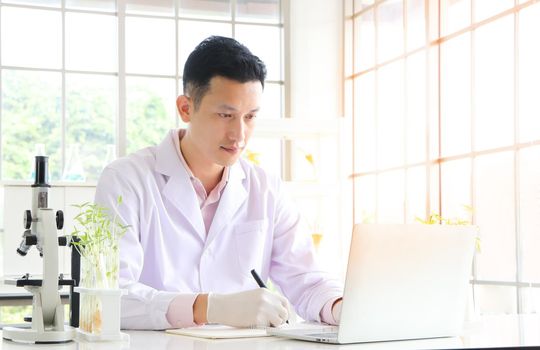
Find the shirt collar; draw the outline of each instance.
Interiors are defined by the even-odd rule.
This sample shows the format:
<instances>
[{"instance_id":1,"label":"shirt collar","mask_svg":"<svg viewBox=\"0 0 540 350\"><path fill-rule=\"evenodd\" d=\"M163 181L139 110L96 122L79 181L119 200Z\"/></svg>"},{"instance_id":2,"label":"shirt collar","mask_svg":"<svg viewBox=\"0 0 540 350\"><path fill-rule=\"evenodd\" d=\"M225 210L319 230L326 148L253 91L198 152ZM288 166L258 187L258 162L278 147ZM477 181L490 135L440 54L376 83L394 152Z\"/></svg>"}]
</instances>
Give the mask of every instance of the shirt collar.
<instances>
[{"instance_id":1,"label":"shirt collar","mask_svg":"<svg viewBox=\"0 0 540 350\"><path fill-rule=\"evenodd\" d=\"M191 170L187 164L180 150L180 139L185 135L186 129L171 129L163 141L156 147L156 163L155 170L167 176L174 176L182 173L189 178L195 178ZM225 168L222 178L223 180L225 178L227 182L231 181L242 180L247 177L242 165L242 159L239 159L236 163L231 166ZM181 169L179 174L179 168Z\"/></svg>"}]
</instances>

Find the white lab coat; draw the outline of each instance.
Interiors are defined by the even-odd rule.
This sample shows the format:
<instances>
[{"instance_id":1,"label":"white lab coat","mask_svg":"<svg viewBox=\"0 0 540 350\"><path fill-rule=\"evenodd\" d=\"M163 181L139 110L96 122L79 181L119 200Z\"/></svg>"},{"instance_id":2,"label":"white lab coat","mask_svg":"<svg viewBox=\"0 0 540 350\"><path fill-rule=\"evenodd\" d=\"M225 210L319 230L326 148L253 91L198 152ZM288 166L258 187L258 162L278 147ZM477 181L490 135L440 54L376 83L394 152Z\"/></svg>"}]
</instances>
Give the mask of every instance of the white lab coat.
<instances>
[{"instance_id":1,"label":"white lab coat","mask_svg":"<svg viewBox=\"0 0 540 350\"><path fill-rule=\"evenodd\" d=\"M298 211L286 194L280 179L241 159L231 167L228 182L223 192L212 223L207 234L196 194L188 174L177 153L174 138L178 136L178 130L171 130L160 145L147 148L115 161L104 169L97 187L95 202L113 208L119 194L124 200L117 211L123 222L131 226L120 242L120 286L128 290L128 295L122 298L121 321L123 328L140 329L162 329L171 327L166 318L168 304L177 294L209 292L229 293L258 288L250 273L251 268L259 271L263 280L270 277L294 306L300 316L309 320L319 320L319 313L326 302L342 295L342 284L322 270L316 263L309 233L302 223Z\"/></svg>"}]
</instances>

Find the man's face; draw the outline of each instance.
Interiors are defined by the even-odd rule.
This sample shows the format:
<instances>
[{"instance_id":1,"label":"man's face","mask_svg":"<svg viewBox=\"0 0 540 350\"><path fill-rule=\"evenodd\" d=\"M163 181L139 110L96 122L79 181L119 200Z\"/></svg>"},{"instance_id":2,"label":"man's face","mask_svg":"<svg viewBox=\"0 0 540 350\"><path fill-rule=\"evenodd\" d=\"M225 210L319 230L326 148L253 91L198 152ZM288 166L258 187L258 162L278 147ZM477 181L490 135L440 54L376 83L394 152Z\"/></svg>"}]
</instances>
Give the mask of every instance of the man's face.
<instances>
[{"instance_id":1,"label":"man's face","mask_svg":"<svg viewBox=\"0 0 540 350\"><path fill-rule=\"evenodd\" d=\"M210 79L210 87L203 97L197 110L194 109L193 100L189 100L190 113L187 118L182 114L182 119L189 123L188 131L191 142L199 155L203 157L200 161L216 164L222 166L230 166L237 161L251 136L254 129L256 113L258 112L263 90L260 81L254 81L242 83L218 76Z\"/></svg>"}]
</instances>

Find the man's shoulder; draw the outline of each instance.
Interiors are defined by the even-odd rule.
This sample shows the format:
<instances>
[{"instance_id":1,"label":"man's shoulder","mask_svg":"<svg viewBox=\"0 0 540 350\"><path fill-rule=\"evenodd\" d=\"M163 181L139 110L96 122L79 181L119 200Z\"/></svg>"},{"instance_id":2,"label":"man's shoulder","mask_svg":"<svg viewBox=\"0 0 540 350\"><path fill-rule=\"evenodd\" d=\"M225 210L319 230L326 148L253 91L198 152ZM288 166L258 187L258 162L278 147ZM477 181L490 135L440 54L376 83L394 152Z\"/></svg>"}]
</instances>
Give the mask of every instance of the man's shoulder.
<instances>
[{"instance_id":1,"label":"man's shoulder","mask_svg":"<svg viewBox=\"0 0 540 350\"><path fill-rule=\"evenodd\" d=\"M155 166L156 156L156 146L152 146L137 151L126 156L117 159L111 163L106 166L106 170L122 174L146 173L150 170L153 170Z\"/></svg>"},{"instance_id":2,"label":"man's shoulder","mask_svg":"<svg viewBox=\"0 0 540 350\"><path fill-rule=\"evenodd\" d=\"M280 185L281 179L279 175L274 171L270 171L259 165L253 163L245 159L239 158L239 163L246 175L246 177L251 185L257 185L265 187L275 187Z\"/></svg>"}]
</instances>

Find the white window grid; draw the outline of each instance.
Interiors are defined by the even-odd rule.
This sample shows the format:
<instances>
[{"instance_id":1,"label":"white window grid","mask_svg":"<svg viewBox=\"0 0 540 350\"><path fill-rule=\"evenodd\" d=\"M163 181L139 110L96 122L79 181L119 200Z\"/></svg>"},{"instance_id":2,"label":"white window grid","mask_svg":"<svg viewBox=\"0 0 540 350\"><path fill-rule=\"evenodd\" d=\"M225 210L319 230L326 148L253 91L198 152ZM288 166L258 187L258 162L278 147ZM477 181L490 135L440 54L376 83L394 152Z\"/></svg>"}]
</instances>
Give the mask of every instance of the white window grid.
<instances>
[{"instance_id":1,"label":"white window grid","mask_svg":"<svg viewBox=\"0 0 540 350\"><path fill-rule=\"evenodd\" d=\"M114 76L118 78L118 109L115 121L116 139L116 157L126 156L127 144L126 136L127 132L126 103L126 78L131 77L158 78L172 78L176 81L175 92L176 96L182 93L182 74L179 70L179 52L178 48L179 38L178 25L179 21L191 21L230 24L232 28L232 37L235 38L235 29L237 25L251 25L276 27L281 29L280 42L280 68L285 79L275 80L266 80L266 83L280 85L284 95L280 100L280 105L281 116L288 115L286 107L288 102L287 69L285 65L286 45L285 41L288 35L284 31L284 18L286 18L286 0L279 0L280 14L278 23L268 23L256 21L247 21L237 20L236 15L237 0L230 0L231 19L212 19L204 17L200 18L181 16L178 1L174 1L174 15L159 15L132 13L126 13L126 0L116 0L116 11L84 9L74 9L66 7L66 0L61 0L61 7L41 6L37 4L20 4L0 2L0 13L5 7L52 11L61 13L62 27L62 61L60 69L2 65L0 56L0 71L7 70L50 72L61 73L61 118L62 132L61 149L62 169L66 161L66 74L78 74ZM66 41L65 37L66 33L65 23L66 13L97 14L117 17L118 25L118 72L110 72L87 70L74 70L66 68L65 59L66 55L65 48ZM175 24L175 75L126 73L125 64L125 21L126 17L141 18L166 19L173 19ZM2 126L1 109L0 111L0 131ZM0 105L2 104L2 95L0 90ZM0 162L0 174L2 174L2 162ZM2 159L2 150L0 146L0 159ZM176 127L180 122L176 117ZM0 145L2 142L2 136L0 132ZM2 85L0 74L0 89Z\"/></svg>"}]
</instances>

